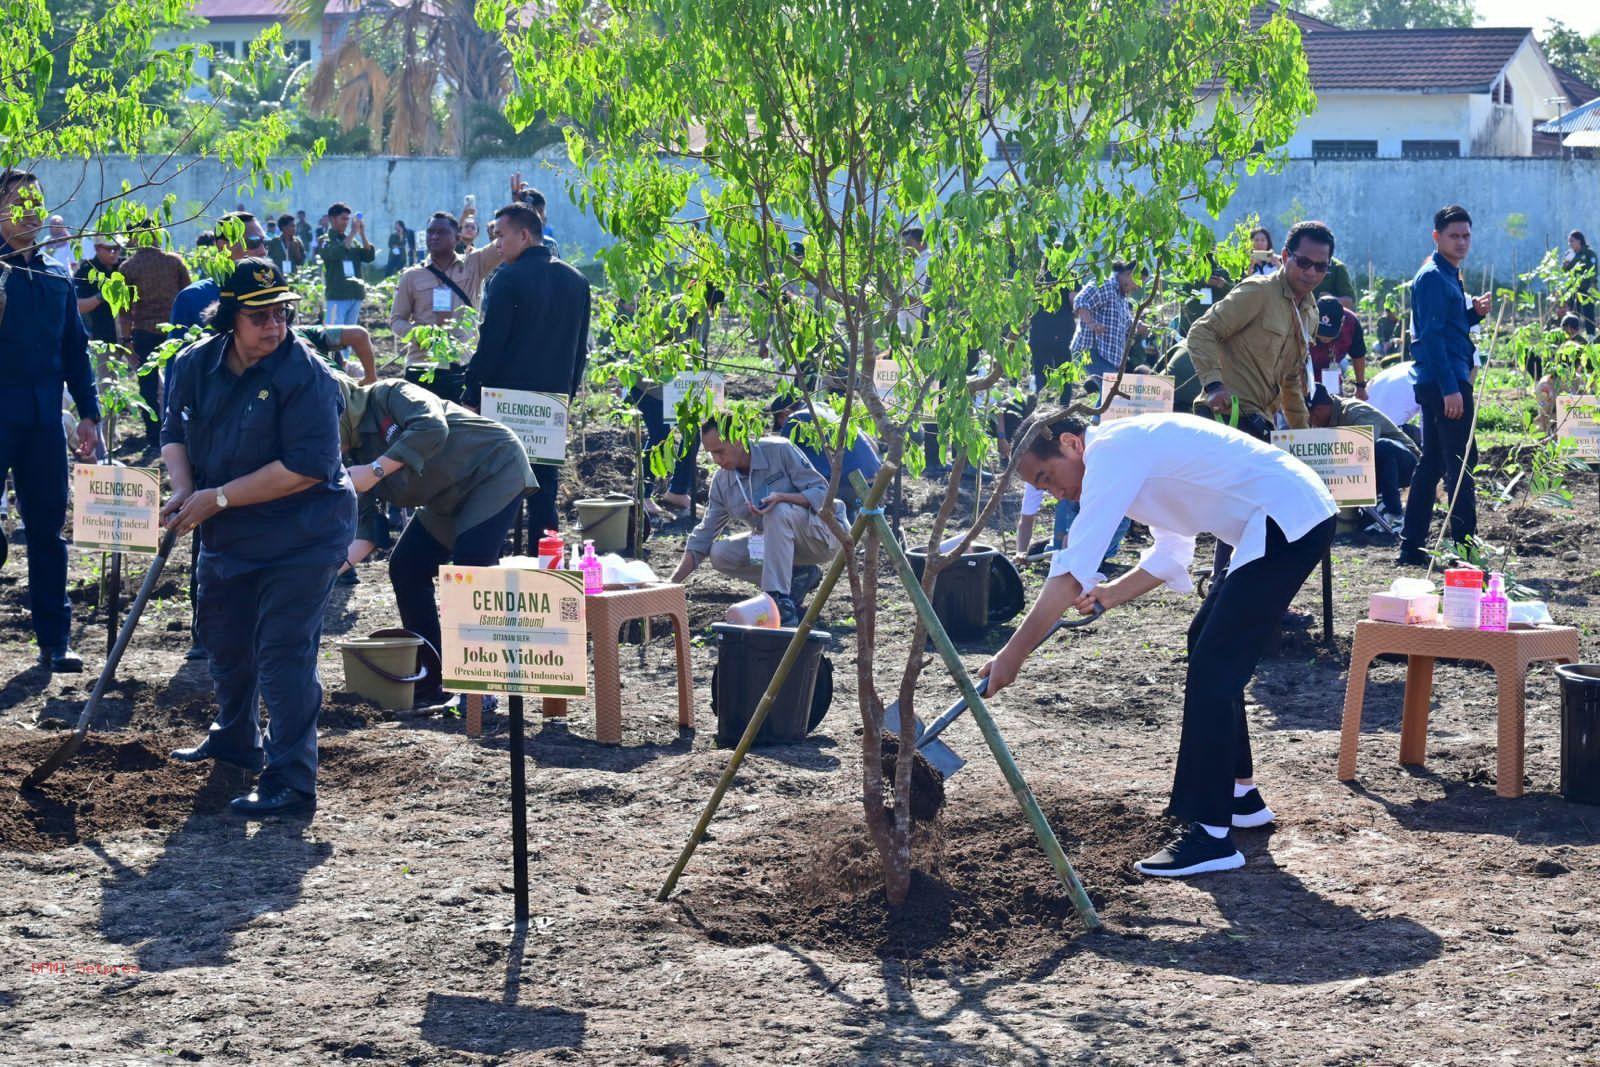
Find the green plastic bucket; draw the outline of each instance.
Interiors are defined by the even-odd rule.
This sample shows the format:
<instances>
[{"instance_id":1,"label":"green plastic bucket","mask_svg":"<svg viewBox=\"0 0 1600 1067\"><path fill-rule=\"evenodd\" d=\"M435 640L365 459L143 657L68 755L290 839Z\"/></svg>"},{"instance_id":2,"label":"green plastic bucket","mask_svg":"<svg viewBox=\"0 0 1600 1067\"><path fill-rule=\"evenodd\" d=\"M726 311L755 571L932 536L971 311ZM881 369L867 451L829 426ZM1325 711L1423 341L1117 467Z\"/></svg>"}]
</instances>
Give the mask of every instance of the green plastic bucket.
<instances>
[{"instance_id":1,"label":"green plastic bucket","mask_svg":"<svg viewBox=\"0 0 1600 1067\"><path fill-rule=\"evenodd\" d=\"M579 541L592 540L597 553L625 553L629 546L634 501L625 495L601 498L588 498L575 501L580 526Z\"/></svg>"},{"instance_id":2,"label":"green plastic bucket","mask_svg":"<svg viewBox=\"0 0 1600 1067\"><path fill-rule=\"evenodd\" d=\"M415 683L423 678L425 672L418 667L419 652L425 642L419 636L358 638L342 640L337 645L343 657L346 691L352 692L388 710L409 710L414 704Z\"/></svg>"}]
</instances>

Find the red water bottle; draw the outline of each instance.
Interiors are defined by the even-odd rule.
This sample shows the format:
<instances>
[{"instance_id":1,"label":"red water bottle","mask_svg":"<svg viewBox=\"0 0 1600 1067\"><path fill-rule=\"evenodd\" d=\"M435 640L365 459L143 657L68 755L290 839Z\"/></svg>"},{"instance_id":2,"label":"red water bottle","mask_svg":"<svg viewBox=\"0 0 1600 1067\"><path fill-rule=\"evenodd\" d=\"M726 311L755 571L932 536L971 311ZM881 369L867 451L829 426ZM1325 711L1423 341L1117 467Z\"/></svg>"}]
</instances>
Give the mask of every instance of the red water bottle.
<instances>
[{"instance_id":1,"label":"red water bottle","mask_svg":"<svg viewBox=\"0 0 1600 1067\"><path fill-rule=\"evenodd\" d=\"M546 530L544 535L538 542L537 556L539 569L561 569L564 557L564 544L561 534L555 530Z\"/></svg>"}]
</instances>

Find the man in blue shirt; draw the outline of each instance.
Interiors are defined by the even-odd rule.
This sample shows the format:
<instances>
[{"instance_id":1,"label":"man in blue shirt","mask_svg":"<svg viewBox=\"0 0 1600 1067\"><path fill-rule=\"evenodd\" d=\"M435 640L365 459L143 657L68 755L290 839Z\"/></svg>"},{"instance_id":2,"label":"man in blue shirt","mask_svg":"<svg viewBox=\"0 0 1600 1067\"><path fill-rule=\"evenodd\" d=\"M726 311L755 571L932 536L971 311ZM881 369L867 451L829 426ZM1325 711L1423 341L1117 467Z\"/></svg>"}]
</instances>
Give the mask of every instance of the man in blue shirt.
<instances>
[{"instance_id":1,"label":"man in blue shirt","mask_svg":"<svg viewBox=\"0 0 1600 1067\"><path fill-rule=\"evenodd\" d=\"M1477 460L1472 436L1473 408L1472 378L1475 347L1468 331L1489 314L1491 295L1467 298L1459 270L1471 247L1471 215L1461 205L1449 205L1435 213L1432 237L1437 248L1414 277L1412 293L1412 351L1415 362L1414 393L1422 412L1422 456L1415 471L1405 512L1398 564L1428 566L1429 560L1426 550L1436 492L1442 476L1450 501L1449 522L1452 541L1459 542L1476 533L1475 486L1471 471Z\"/></svg>"},{"instance_id":2,"label":"man in blue shirt","mask_svg":"<svg viewBox=\"0 0 1600 1067\"><path fill-rule=\"evenodd\" d=\"M0 172L0 363L0 484L8 470L14 478L17 500L27 535L30 608L42 666L54 672L81 672L82 660L70 648L70 611L66 595L67 552L61 535L68 497L67 451L61 411L63 384L69 390L80 418L75 435L78 454L92 458L99 442L100 411L89 356L87 335L78 311L74 283L63 268L42 254L37 235L44 218L42 190L32 173L10 170Z\"/></svg>"}]
</instances>

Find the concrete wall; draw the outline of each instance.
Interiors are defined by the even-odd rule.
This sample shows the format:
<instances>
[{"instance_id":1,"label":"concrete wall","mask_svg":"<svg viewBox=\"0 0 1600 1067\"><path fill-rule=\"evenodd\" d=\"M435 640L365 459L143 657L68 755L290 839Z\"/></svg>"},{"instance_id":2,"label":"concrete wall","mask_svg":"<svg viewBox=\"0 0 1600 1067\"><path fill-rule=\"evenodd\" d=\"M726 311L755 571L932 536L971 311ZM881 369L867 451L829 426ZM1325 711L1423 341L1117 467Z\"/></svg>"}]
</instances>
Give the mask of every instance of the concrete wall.
<instances>
[{"instance_id":1,"label":"concrete wall","mask_svg":"<svg viewBox=\"0 0 1600 1067\"><path fill-rule=\"evenodd\" d=\"M1470 271L1491 267L1501 281L1537 262L1544 249L1563 243L1566 232L1577 227L1600 241L1600 161L1531 159L1290 161L1280 173L1245 177L1231 206L1217 219L1219 233L1253 213L1281 240L1288 224L1301 217L1321 217L1336 230L1339 256L1361 275L1370 259L1380 276L1410 276L1428 250L1432 213L1446 202L1459 200L1474 213L1476 231ZM235 190L223 168L210 163L195 166L155 192L175 194L181 214L200 211L209 219L241 202L258 213L304 208L313 221L335 200L345 200L364 213L372 240L382 248L394 218L420 230L433 210L459 211L465 194L474 193L485 216L506 199L510 173L519 170L547 195L550 221L566 260L582 263L608 242L597 221L577 210L567 192L573 175L560 148L532 160L486 161L470 168L457 159L326 158L308 175L296 172L294 187L275 195ZM112 193L123 179L138 183L142 173L134 161L111 159L101 168L61 162L39 168L52 206L78 189L62 212L75 227L94 200ZM1508 233L1508 218L1526 216L1521 238ZM180 227L179 239L189 241L201 226Z\"/></svg>"}]
</instances>

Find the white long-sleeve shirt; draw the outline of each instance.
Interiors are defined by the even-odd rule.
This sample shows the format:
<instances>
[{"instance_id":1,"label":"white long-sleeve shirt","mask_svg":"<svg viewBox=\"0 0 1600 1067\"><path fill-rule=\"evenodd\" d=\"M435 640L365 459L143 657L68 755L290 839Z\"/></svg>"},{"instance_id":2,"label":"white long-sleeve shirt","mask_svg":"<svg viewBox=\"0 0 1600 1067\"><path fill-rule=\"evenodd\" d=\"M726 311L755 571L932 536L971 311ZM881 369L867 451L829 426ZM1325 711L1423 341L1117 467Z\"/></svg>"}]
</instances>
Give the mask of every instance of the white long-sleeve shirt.
<instances>
[{"instance_id":1,"label":"white long-sleeve shirt","mask_svg":"<svg viewBox=\"0 0 1600 1067\"><path fill-rule=\"evenodd\" d=\"M1402 426L1420 413L1420 405L1415 398L1412 371L1414 364L1408 360L1387 368L1367 381L1368 401L1390 419L1397 426Z\"/></svg>"},{"instance_id":2,"label":"white long-sleeve shirt","mask_svg":"<svg viewBox=\"0 0 1600 1067\"><path fill-rule=\"evenodd\" d=\"M1123 418L1087 430L1079 513L1072 526L1066 547L1055 554L1049 576L1072 574L1086 592L1097 585L1100 560L1124 515L1150 527L1154 543L1141 557L1139 566L1178 593L1194 589L1189 573L1197 535L1207 531L1234 548L1231 566L1234 570L1264 556L1269 517L1290 541L1297 540L1337 511L1333 499L1311 468L1285 451L1222 424L1188 414L1164 413Z\"/></svg>"}]
</instances>

